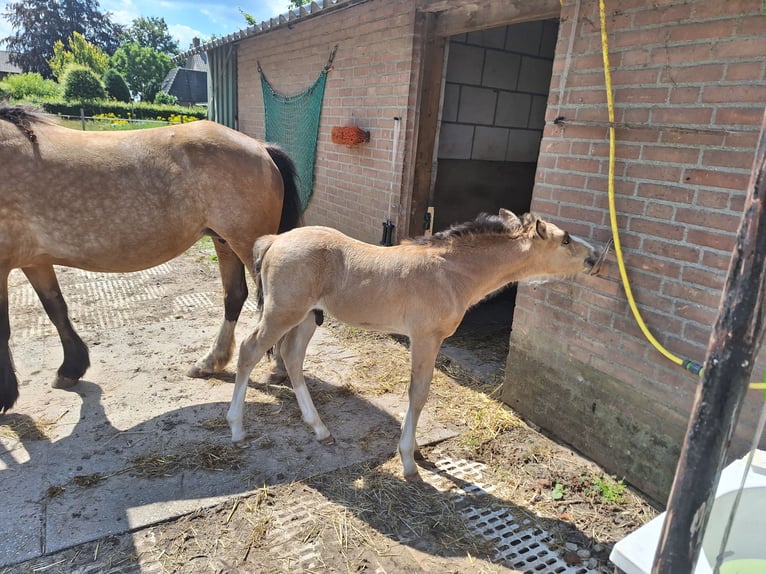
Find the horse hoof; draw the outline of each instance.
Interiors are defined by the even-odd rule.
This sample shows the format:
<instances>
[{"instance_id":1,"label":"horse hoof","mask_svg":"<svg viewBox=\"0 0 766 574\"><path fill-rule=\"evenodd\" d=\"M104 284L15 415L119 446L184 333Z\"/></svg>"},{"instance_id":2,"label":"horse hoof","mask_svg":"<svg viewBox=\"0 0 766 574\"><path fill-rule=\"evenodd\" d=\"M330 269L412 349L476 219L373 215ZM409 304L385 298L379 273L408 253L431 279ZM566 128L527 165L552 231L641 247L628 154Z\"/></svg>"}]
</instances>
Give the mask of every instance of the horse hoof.
<instances>
[{"instance_id":1,"label":"horse hoof","mask_svg":"<svg viewBox=\"0 0 766 574\"><path fill-rule=\"evenodd\" d=\"M234 446L238 448L243 449L250 447L250 443L247 439L243 439L238 441L233 441Z\"/></svg>"},{"instance_id":2,"label":"horse hoof","mask_svg":"<svg viewBox=\"0 0 766 574\"><path fill-rule=\"evenodd\" d=\"M324 445L334 445L336 441L332 435L329 436L323 439L319 440L320 443Z\"/></svg>"},{"instance_id":3,"label":"horse hoof","mask_svg":"<svg viewBox=\"0 0 766 574\"><path fill-rule=\"evenodd\" d=\"M55 389L68 389L72 387L79 382L79 379L72 378L58 375L51 385Z\"/></svg>"},{"instance_id":4,"label":"horse hoof","mask_svg":"<svg viewBox=\"0 0 766 574\"><path fill-rule=\"evenodd\" d=\"M187 369L186 376L193 378L204 378L212 374L212 373L208 371L197 365L195 365Z\"/></svg>"},{"instance_id":5,"label":"horse hoof","mask_svg":"<svg viewBox=\"0 0 766 574\"><path fill-rule=\"evenodd\" d=\"M407 482L415 484L421 484L424 482L417 471L415 473L409 474L405 474L404 477Z\"/></svg>"},{"instance_id":6,"label":"horse hoof","mask_svg":"<svg viewBox=\"0 0 766 574\"><path fill-rule=\"evenodd\" d=\"M285 373L273 372L268 375L267 383L268 385L277 386L291 386L289 382L289 376Z\"/></svg>"}]
</instances>

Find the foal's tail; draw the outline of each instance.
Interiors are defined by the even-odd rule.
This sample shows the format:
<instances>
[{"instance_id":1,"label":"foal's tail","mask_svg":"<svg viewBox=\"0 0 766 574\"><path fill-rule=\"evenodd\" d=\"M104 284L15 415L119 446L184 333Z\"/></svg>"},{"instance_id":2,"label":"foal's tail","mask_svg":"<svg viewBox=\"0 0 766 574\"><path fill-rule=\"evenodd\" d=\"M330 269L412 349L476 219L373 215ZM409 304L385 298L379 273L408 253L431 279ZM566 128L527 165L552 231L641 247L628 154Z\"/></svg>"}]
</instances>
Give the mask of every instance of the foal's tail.
<instances>
[{"instance_id":1,"label":"foal's tail","mask_svg":"<svg viewBox=\"0 0 766 574\"><path fill-rule=\"evenodd\" d=\"M253 252L254 269L252 274L254 278L255 288L255 297L258 308L262 310L264 299L261 269L263 258L277 236L275 235L265 235L257 239L254 245Z\"/></svg>"},{"instance_id":2,"label":"foal's tail","mask_svg":"<svg viewBox=\"0 0 766 574\"><path fill-rule=\"evenodd\" d=\"M278 232L281 233L302 225L302 206L296 183L297 175L295 164L285 151L275 144L269 143L265 145L267 151L279 170L284 183L284 197L280 224Z\"/></svg>"}]
</instances>

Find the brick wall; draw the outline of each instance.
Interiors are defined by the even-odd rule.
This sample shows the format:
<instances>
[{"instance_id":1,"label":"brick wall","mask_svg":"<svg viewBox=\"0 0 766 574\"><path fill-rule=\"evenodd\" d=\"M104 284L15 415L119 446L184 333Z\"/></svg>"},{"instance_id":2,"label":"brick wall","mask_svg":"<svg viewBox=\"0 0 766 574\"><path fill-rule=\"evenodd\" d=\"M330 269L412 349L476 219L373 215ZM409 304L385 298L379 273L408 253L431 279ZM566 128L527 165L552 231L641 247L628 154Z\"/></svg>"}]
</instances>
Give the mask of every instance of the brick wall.
<instances>
[{"instance_id":1,"label":"brick wall","mask_svg":"<svg viewBox=\"0 0 766 574\"><path fill-rule=\"evenodd\" d=\"M638 0L609 1L607 22L617 121L636 125L617 129L615 189L617 217L625 259L637 303L648 326L662 345L676 355L703 363L743 205L766 99L766 23L757 2L642 2ZM504 400L543 426L663 501L669 488L698 380L663 357L645 339L630 314L612 255L603 276L538 287L519 287ZM607 197L608 135L606 128L577 122L607 122L598 3L576 3L564 2L532 209L575 233L604 243L611 237ZM741 454L752 435L764 393L751 390L738 429L733 454ZM762 349L754 373L760 381L766 367L766 353ZM554 126L552 120L562 115L576 125Z\"/></svg>"},{"instance_id":2,"label":"brick wall","mask_svg":"<svg viewBox=\"0 0 766 574\"><path fill-rule=\"evenodd\" d=\"M404 0L371 0L362 6L333 9L282 28L244 40L239 47L238 67L239 129L254 137L264 138L264 122L260 78L256 68L258 61L272 86L281 93L289 95L299 93L312 84L326 63L332 49L337 44L338 50L327 80L319 133L314 192L306 217L307 223L336 227L361 240L377 243L381 238L383 221L387 219L391 203L391 218L400 230L407 220L409 195L402 196L402 189L412 189L404 168L412 152L414 106L420 57L413 49L416 33L414 3ZM354 125L370 131L370 142L354 147L335 144L331 142L331 127ZM396 162L392 165L394 117L401 117L401 123Z\"/></svg>"}]
</instances>

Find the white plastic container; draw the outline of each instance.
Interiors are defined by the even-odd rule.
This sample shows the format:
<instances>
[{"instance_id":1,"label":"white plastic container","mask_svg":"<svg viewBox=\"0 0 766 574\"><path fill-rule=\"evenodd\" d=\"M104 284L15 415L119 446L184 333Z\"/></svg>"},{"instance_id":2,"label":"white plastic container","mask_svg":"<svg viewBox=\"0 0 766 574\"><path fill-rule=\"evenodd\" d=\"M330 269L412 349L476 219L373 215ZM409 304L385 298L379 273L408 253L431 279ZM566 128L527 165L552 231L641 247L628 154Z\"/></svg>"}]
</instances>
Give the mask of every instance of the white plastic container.
<instances>
[{"instance_id":1,"label":"white plastic container","mask_svg":"<svg viewBox=\"0 0 766 574\"><path fill-rule=\"evenodd\" d=\"M756 450L744 486L732 526L719 574L766 574L766 451ZM723 534L746 467L747 455L730 464L722 471L714 502L706 528L701 552L693 574L713 574ZM626 574L650 574L665 516L664 512L617 543L610 554L611 561Z\"/></svg>"}]
</instances>

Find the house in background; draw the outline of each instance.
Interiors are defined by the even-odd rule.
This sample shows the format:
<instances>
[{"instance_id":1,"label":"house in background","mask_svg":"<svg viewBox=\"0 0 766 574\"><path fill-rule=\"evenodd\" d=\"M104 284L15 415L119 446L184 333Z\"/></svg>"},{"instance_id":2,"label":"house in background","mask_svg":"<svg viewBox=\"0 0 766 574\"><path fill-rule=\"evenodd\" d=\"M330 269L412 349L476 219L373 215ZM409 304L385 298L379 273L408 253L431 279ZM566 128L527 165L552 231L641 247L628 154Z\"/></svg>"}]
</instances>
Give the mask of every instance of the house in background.
<instances>
[{"instance_id":1,"label":"house in background","mask_svg":"<svg viewBox=\"0 0 766 574\"><path fill-rule=\"evenodd\" d=\"M182 61L180 66L169 71L161 86L161 91L174 96L178 99L178 104L186 106L195 105L207 105L208 100L207 81L208 65L206 52L192 54ZM192 46L199 46L199 39L195 38Z\"/></svg>"},{"instance_id":2,"label":"house in background","mask_svg":"<svg viewBox=\"0 0 766 574\"><path fill-rule=\"evenodd\" d=\"M0 50L0 80L11 74L19 74L24 71L19 67L9 61L9 52Z\"/></svg>"}]
</instances>

